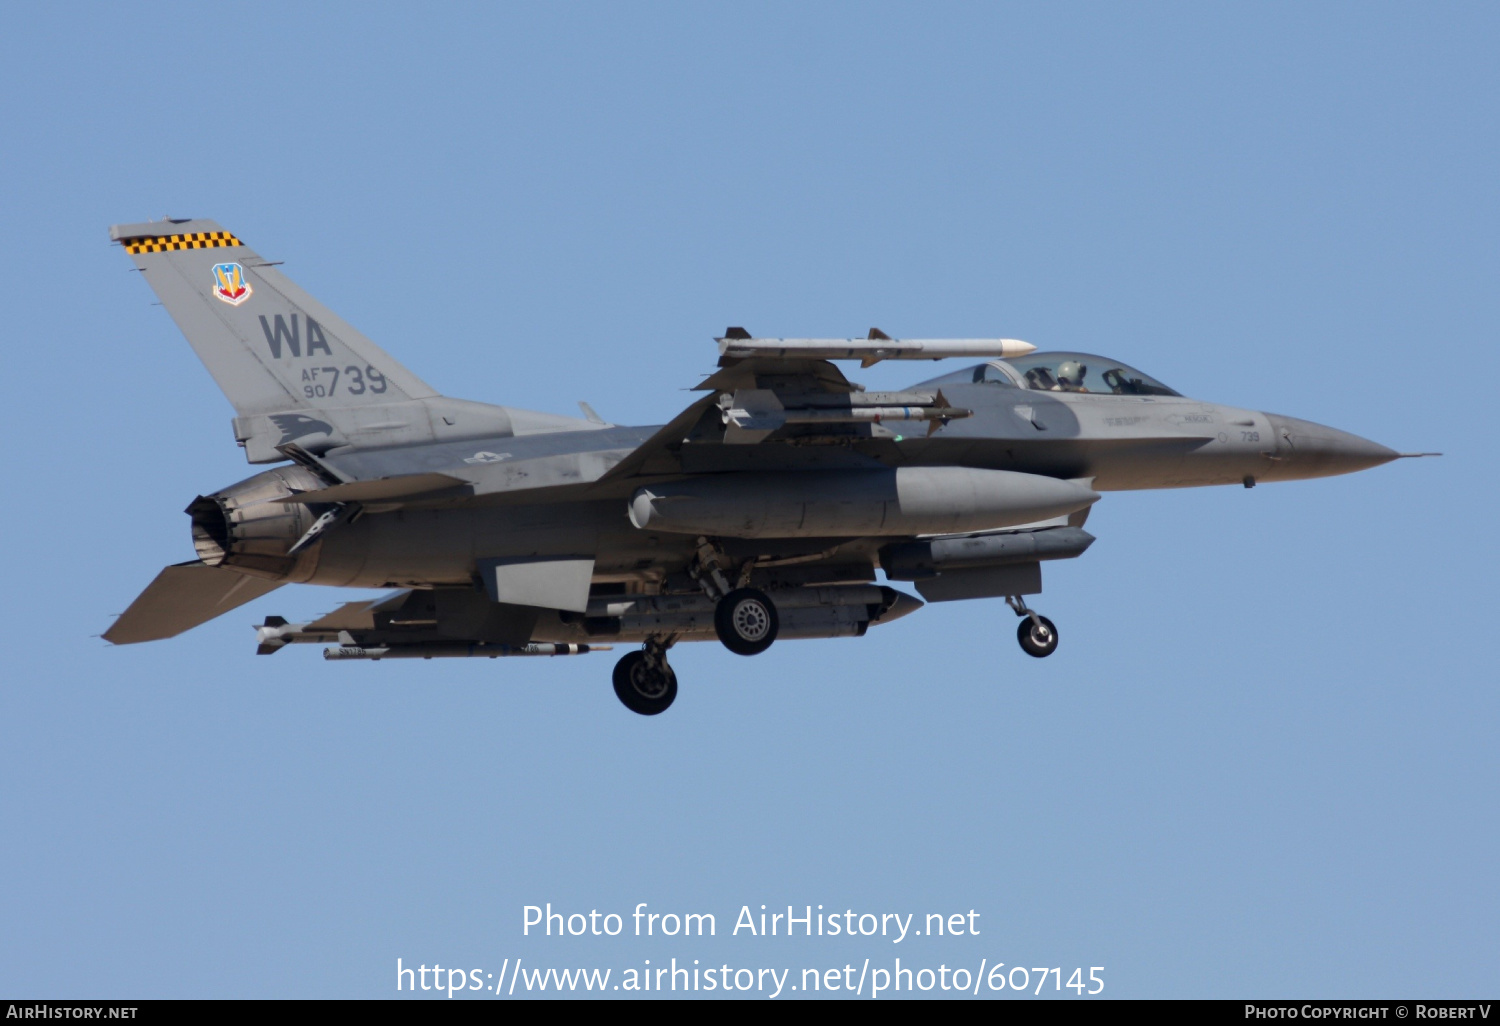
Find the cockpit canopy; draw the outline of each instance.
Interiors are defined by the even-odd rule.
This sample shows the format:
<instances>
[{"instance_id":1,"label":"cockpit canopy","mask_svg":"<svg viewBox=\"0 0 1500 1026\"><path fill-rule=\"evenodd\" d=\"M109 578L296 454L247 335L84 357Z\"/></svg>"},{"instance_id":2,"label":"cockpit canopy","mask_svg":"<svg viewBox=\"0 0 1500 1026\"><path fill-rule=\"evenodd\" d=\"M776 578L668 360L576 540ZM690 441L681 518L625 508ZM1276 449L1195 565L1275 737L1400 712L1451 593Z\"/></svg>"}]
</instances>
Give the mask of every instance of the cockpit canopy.
<instances>
[{"instance_id":1,"label":"cockpit canopy","mask_svg":"<svg viewBox=\"0 0 1500 1026\"><path fill-rule=\"evenodd\" d=\"M1180 394L1142 372L1122 363L1091 354L1075 352L1043 352L1006 360L994 360L924 382L924 386L966 383L979 383L1044 391L1146 396L1176 396Z\"/></svg>"}]
</instances>

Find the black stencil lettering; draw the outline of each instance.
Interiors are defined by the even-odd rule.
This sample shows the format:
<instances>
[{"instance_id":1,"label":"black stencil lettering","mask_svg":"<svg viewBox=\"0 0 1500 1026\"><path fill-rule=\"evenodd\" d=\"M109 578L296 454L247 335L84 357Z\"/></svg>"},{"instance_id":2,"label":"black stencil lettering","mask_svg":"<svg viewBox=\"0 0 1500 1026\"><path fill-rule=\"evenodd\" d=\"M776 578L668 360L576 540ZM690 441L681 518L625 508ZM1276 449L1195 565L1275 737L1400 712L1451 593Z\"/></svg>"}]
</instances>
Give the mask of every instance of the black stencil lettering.
<instances>
[{"instance_id":1,"label":"black stencil lettering","mask_svg":"<svg viewBox=\"0 0 1500 1026\"><path fill-rule=\"evenodd\" d=\"M283 343L288 347L291 356L300 357L300 334L297 315L292 313L290 330L288 330L284 317L278 313L274 318L274 331L263 314L258 317L272 355L274 360L281 358Z\"/></svg>"},{"instance_id":2,"label":"black stencil lettering","mask_svg":"<svg viewBox=\"0 0 1500 1026\"><path fill-rule=\"evenodd\" d=\"M325 339L320 326L309 316L306 320L307 336L307 355L311 356L318 350L331 357L331 350Z\"/></svg>"}]
</instances>

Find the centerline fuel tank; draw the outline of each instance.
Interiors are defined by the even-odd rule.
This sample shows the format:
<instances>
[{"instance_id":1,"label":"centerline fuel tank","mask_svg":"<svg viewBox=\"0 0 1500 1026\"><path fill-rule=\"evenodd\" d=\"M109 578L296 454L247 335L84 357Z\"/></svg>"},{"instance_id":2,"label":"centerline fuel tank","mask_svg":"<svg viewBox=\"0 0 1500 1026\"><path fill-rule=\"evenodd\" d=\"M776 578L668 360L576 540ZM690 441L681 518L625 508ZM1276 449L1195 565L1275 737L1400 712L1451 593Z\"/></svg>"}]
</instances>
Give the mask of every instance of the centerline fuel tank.
<instances>
[{"instance_id":1,"label":"centerline fuel tank","mask_svg":"<svg viewBox=\"0 0 1500 1026\"><path fill-rule=\"evenodd\" d=\"M1098 493L1078 482L1019 472L952 467L904 467L892 469L825 472L727 473L653 485L636 490L629 503L630 522L642 530L741 538L819 537L961 533L1027 524L1081 510L1099 499Z\"/></svg>"}]
</instances>

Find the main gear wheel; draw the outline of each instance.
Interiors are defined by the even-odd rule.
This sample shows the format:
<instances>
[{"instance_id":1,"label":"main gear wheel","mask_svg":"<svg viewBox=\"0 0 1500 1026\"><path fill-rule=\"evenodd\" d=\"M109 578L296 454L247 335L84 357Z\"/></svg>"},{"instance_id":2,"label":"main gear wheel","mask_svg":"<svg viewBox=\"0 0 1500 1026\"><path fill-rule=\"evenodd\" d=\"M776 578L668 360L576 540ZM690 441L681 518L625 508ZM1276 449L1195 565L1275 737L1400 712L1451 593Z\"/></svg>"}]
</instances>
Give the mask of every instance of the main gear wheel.
<instances>
[{"instance_id":1,"label":"main gear wheel","mask_svg":"<svg viewBox=\"0 0 1500 1026\"><path fill-rule=\"evenodd\" d=\"M647 716L659 714L671 706L677 694L678 687L675 673L667 663L664 651L656 653L646 650L639 650L628 653L618 661L613 672L613 685L617 696L624 705L633 712Z\"/></svg>"},{"instance_id":2,"label":"main gear wheel","mask_svg":"<svg viewBox=\"0 0 1500 1026\"><path fill-rule=\"evenodd\" d=\"M779 630L779 618L773 601L763 592L753 588L739 588L730 592L719 601L715 611L715 628L720 641L732 652L746 656L756 655L768 649L775 640Z\"/></svg>"},{"instance_id":3,"label":"main gear wheel","mask_svg":"<svg viewBox=\"0 0 1500 1026\"><path fill-rule=\"evenodd\" d=\"M1056 650L1059 640L1056 627L1049 618L1033 613L1021 620L1018 626L1018 640L1023 651L1034 657L1043 658L1051 654Z\"/></svg>"}]
</instances>

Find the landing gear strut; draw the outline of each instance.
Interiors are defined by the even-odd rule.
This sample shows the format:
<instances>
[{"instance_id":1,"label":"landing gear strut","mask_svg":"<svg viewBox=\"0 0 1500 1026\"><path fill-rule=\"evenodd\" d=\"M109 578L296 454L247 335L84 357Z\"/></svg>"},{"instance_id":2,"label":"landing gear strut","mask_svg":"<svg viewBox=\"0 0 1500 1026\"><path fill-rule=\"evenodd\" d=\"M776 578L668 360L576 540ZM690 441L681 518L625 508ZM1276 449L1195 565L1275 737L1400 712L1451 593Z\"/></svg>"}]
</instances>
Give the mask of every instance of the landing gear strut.
<instances>
[{"instance_id":1,"label":"landing gear strut","mask_svg":"<svg viewBox=\"0 0 1500 1026\"><path fill-rule=\"evenodd\" d=\"M665 638L650 638L642 649L629 653L619 660L613 672L613 685L617 696L628 709L642 715L656 715L666 710L675 700L678 688L675 673L667 662L666 651L676 639L670 635Z\"/></svg>"},{"instance_id":2,"label":"landing gear strut","mask_svg":"<svg viewBox=\"0 0 1500 1026\"><path fill-rule=\"evenodd\" d=\"M1027 654L1037 658L1043 658L1053 653L1056 649L1059 641L1057 629L1051 620L1030 609L1021 596L1006 596L1006 603L1023 619L1018 626L1017 636L1020 646Z\"/></svg>"}]
</instances>

